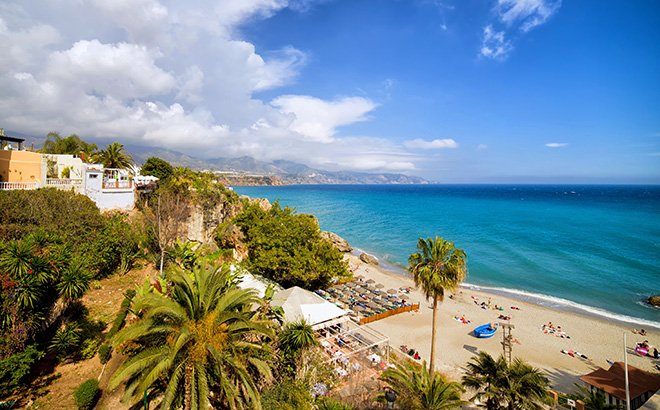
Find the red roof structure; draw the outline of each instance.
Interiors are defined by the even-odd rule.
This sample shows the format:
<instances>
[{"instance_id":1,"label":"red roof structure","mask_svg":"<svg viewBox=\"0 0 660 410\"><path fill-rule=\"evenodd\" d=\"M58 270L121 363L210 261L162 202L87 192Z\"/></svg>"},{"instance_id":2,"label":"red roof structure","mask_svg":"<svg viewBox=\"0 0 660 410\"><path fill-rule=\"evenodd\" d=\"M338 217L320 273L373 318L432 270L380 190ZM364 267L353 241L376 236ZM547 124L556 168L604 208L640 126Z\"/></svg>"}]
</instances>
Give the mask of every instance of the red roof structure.
<instances>
[{"instance_id":1,"label":"red roof structure","mask_svg":"<svg viewBox=\"0 0 660 410\"><path fill-rule=\"evenodd\" d=\"M625 383L624 364L621 362L616 362L607 370L600 368L580 378L582 381L615 397L625 401L626 396L625 389ZM660 388L660 376L645 371L629 365L628 366L629 388L631 400L650 392L649 397L656 393Z\"/></svg>"}]
</instances>

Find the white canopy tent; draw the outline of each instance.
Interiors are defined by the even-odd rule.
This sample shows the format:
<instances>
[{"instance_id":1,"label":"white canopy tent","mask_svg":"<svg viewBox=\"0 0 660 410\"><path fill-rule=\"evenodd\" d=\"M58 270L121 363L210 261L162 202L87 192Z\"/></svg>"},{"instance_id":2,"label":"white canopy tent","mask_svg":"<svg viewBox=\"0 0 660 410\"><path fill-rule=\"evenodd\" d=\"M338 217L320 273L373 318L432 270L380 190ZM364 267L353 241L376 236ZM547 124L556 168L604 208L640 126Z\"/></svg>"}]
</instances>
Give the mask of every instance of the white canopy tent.
<instances>
[{"instance_id":1,"label":"white canopy tent","mask_svg":"<svg viewBox=\"0 0 660 410\"><path fill-rule=\"evenodd\" d=\"M271 304L274 306L281 306L284 311L285 322L291 322L303 319L316 330L348 321L349 319L348 312L342 309L312 292L306 290L299 287L294 287L280 291L276 293Z\"/></svg>"}]
</instances>

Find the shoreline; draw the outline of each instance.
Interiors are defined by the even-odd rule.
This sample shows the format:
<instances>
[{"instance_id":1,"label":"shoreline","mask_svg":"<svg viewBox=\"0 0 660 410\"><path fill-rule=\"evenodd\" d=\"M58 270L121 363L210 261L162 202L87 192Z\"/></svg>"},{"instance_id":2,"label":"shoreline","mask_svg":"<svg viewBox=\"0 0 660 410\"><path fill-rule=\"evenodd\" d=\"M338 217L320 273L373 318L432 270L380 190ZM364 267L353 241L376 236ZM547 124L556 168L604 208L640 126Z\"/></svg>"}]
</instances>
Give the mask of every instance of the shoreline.
<instances>
[{"instance_id":1,"label":"shoreline","mask_svg":"<svg viewBox=\"0 0 660 410\"><path fill-rule=\"evenodd\" d=\"M508 288L464 282L459 286L463 289L473 290L494 295L501 296L527 303L531 303L549 308L578 314L594 318L594 319L608 322L613 321L626 326L632 325L647 328L653 328L660 331L660 322L650 320L613 312L594 306L587 305L552 295L542 294L514 288ZM403 267L390 263L377 255L363 250L363 249L355 247L349 254L357 257L360 253L365 252L377 258L379 262L378 266L382 270L401 277L405 279L412 279ZM660 308L655 308L658 312L660 316Z\"/></svg>"},{"instance_id":2,"label":"shoreline","mask_svg":"<svg viewBox=\"0 0 660 410\"><path fill-rule=\"evenodd\" d=\"M643 336L632 333L633 325L575 312L550 307L472 288L464 287L440 303L438 314L437 368L456 381L465 373L465 365L477 351L485 351L496 357L502 354L502 334L500 330L490 339L480 339L473 336L472 330L481 324L495 322L506 322L514 325L513 334L520 344L513 344L513 356L523 358L529 363L545 371L554 388L566 392L574 390L573 384L580 381L578 377L599 368L609 368L608 360L623 361L623 333L628 333L628 363L645 371L656 372L655 365L660 364L660 360L634 354L635 343L645 340L658 347L660 343L660 330L645 327L647 334ZM411 287L410 297L412 303L420 302L420 312L403 313L373 322L367 325L390 338L390 346L396 350L403 344L418 351L423 360L429 361L432 320L432 306L414 286L412 278L395 273L382 266L366 264L355 255L347 254L349 266L355 275L360 275L392 288ZM569 337L563 338L542 332L542 325L549 322L558 325ZM488 300L503 307L502 311L483 308L479 303ZM580 352L589 358L583 359L562 354L562 350ZM456 320L456 316L463 316L471 321L468 325ZM508 322L498 319L499 314L510 316Z\"/></svg>"}]
</instances>

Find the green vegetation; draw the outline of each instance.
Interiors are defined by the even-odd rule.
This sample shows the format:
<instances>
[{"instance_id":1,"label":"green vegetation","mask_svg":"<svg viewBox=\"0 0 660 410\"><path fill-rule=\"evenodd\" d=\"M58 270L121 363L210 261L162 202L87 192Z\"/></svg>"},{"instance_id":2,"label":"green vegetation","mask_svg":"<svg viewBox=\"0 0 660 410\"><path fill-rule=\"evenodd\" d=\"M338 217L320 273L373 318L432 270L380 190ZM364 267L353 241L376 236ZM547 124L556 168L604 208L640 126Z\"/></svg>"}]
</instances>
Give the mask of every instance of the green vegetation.
<instances>
[{"instance_id":1,"label":"green vegetation","mask_svg":"<svg viewBox=\"0 0 660 410\"><path fill-rule=\"evenodd\" d=\"M101 363L105 365L110 359L112 355L112 347L109 345L104 343L104 344L100 346L99 351L99 359Z\"/></svg>"},{"instance_id":2,"label":"green vegetation","mask_svg":"<svg viewBox=\"0 0 660 410\"><path fill-rule=\"evenodd\" d=\"M167 180L174 173L174 169L171 164L157 157L150 157L144 163L141 168L140 174L146 176L148 175L156 177L162 182Z\"/></svg>"},{"instance_id":3,"label":"green vegetation","mask_svg":"<svg viewBox=\"0 0 660 410\"><path fill-rule=\"evenodd\" d=\"M49 132L43 147L40 151L45 154L63 154L78 155L86 162L97 149L97 145L85 142L78 135L74 134L67 137L62 137L56 132Z\"/></svg>"},{"instance_id":4,"label":"green vegetation","mask_svg":"<svg viewBox=\"0 0 660 410\"><path fill-rule=\"evenodd\" d=\"M407 361L406 363L395 368L388 369L382 373L380 379L388 384L396 394L396 401L400 408L425 410L456 409L467 403L461 400L461 395L464 391L459 383L448 381L442 374L430 372L425 364L421 366Z\"/></svg>"},{"instance_id":5,"label":"green vegetation","mask_svg":"<svg viewBox=\"0 0 660 410\"><path fill-rule=\"evenodd\" d=\"M488 410L499 410L520 408L529 409L545 409L544 405L548 398L548 381L542 371L529 365L521 359L517 358L509 365L502 355L497 360L485 352L479 352L478 356L474 357L466 366L468 374L462 378L463 387L476 392L471 400L478 399L483 403Z\"/></svg>"},{"instance_id":6,"label":"green vegetation","mask_svg":"<svg viewBox=\"0 0 660 410\"><path fill-rule=\"evenodd\" d=\"M92 159L95 163L101 163L106 168L128 169L132 166L134 162L130 154L125 151L123 144L117 142L113 142L106 147L105 149L93 154Z\"/></svg>"},{"instance_id":7,"label":"green vegetation","mask_svg":"<svg viewBox=\"0 0 660 410\"><path fill-rule=\"evenodd\" d=\"M110 330L107 335L108 338L111 338L124 327L125 320L131 306L132 300L136 296L136 291L132 289L127 290L118 312L113 322L112 328Z\"/></svg>"},{"instance_id":8,"label":"green vegetation","mask_svg":"<svg viewBox=\"0 0 660 410\"><path fill-rule=\"evenodd\" d=\"M577 390L566 396L575 400L581 400L584 404L586 410L618 410L620 407L614 404L607 403L607 399L603 391L589 388L584 385L575 383Z\"/></svg>"},{"instance_id":9,"label":"green vegetation","mask_svg":"<svg viewBox=\"0 0 660 410\"><path fill-rule=\"evenodd\" d=\"M44 356L44 352L40 351L36 345L30 345L21 352L0 360L0 391L5 392L11 392L20 386L29 374L34 364Z\"/></svg>"},{"instance_id":10,"label":"green vegetation","mask_svg":"<svg viewBox=\"0 0 660 410\"><path fill-rule=\"evenodd\" d=\"M311 396L309 387L302 382L289 379L273 384L271 388L263 392L262 397L262 408L265 410L312 410L313 400Z\"/></svg>"},{"instance_id":11,"label":"green vegetation","mask_svg":"<svg viewBox=\"0 0 660 410\"><path fill-rule=\"evenodd\" d=\"M432 375L435 369L435 356L438 302L443 300L445 290L455 290L467 275L467 256L463 250L455 248L452 242L437 237L433 239L427 239L419 238L417 247L420 251L409 256L409 269L412 275L416 286L421 288L426 298L433 300L433 314L430 362L430 371Z\"/></svg>"},{"instance_id":12,"label":"green vegetation","mask_svg":"<svg viewBox=\"0 0 660 410\"><path fill-rule=\"evenodd\" d=\"M69 192L50 189L42 189L34 191L0 191L0 217L3 222L0 226L0 363L13 363L16 369L0 374L2 396L10 394L26 382L32 369L43 356L42 350L52 352L51 357L60 360L81 360L93 357L98 349L104 324L91 319L79 301L89 288L91 281L117 272L123 272L133 265L139 253L141 239L140 228L130 224L124 215L103 215L89 198Z\"/></svg>"},{"instance_id":13,"label":"green vegetation","mask_svg":"<svg viewBox=\"0 0 660 410\"><path fill-rule=\"evenodd\" d=\"M93 409L100 395L100 391L97 379L89 379L81 384L74 393L75 402L79 410L89 410Z\"/></svg>"},{"instance_id":14,"label":"green vegetation","mask_svg":"<svg viewBox=\"0 0 660 410\"><path fill-rule=\"evenodd\" d=\"M123 381L127 381L124 399L136 404L147 389L163 391L162 407L207 408L210 404L218 408L241 409L247 407L259 407L260 399L258 384L262 381L266 382L272 378L269 349L261 343L272 338L272 323L254 320L249 307L258 301L253 291L237 288L227 266L216 268L203 262L192 271L176 270L169 279L173 285L167 292L171 297L156 292L148 293L136 300L134 309L140 317L140 321L116 334L114 342L118 347L130 341L130 348L125 351L130 357L111 378L110 389L115 388Z\"/></svg>"},{"instance_id":15,"label":"green vegetation","mask_svg":"<svg viewBox=\"0 0 660 410\"><path fill-rule=\"evenodd\" d=\"M354 410L351 406L344 404L336 400L329 397L323 397L318 400L317 403L318 410Z\"/></svg>"},{"instance_id":16,"label":"green vegetation","mask_svg":"<svg viewBox=\"0 0 660 410\"><path fill-rule=\"evenodd\" d=\"M343 261L342 255L332 244L321 237L319 226L312 215L297 214L290 208L281 208L277 202L268 211L255 204L248 204L242 213L235 218L233 223L242 230L249 252L247 267L250 271L264 276L277 282L285 287L298 286L310 289L317 289L327 286L334 277L344 278L348 276L347 264ZM218 243L223 245L227 229L219 231Z\"/></svg>"}]
</instances>

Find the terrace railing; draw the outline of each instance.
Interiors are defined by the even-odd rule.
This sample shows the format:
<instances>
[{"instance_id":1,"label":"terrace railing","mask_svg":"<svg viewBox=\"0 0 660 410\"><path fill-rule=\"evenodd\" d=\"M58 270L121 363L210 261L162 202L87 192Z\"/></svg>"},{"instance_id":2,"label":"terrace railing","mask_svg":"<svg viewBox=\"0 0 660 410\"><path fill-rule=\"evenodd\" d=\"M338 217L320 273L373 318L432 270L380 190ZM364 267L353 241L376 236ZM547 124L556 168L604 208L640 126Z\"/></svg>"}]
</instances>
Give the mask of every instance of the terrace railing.
<instances>
[{"instance_id":1,"label":"terrace railing","mask_svg":"<svg viewBox=\"0 0 660 410\"><path fill-rule=\"evenodd\" d=\"M48 178L46 181L46 187L51 187L63 190L80 190L82 187L83 179L54 178Z\"/></svg>"},{"instance_id":2,"label":"terrace railing","mask_svg":"<svg viewBox=\"0 0 660 410\"><path fill-rule=\"evenodd\" d=\"M132 189L133 187L133 181L131 180L104 180L103 183L103 189Z\"/></svg>"},{"instance_id":3,"label":"terrace railing","mask_svg":"<svg viewBox=\"0 0 660 410\"><path fill-rule=\"evenodd\" d=\"M0 190L33 190L38 188L37 182L0 182Z\"/></svg>"}]
</instances>

